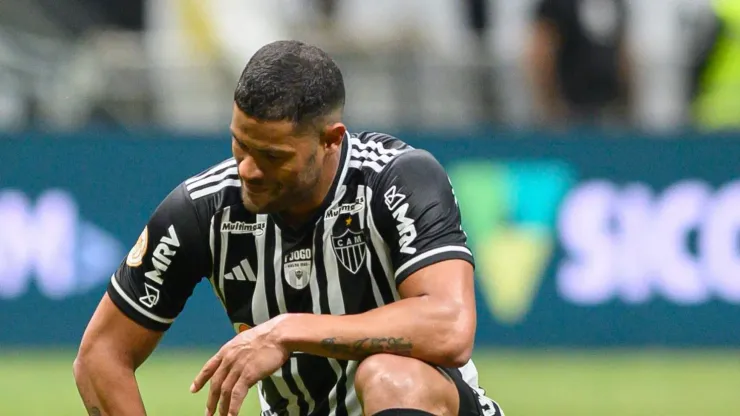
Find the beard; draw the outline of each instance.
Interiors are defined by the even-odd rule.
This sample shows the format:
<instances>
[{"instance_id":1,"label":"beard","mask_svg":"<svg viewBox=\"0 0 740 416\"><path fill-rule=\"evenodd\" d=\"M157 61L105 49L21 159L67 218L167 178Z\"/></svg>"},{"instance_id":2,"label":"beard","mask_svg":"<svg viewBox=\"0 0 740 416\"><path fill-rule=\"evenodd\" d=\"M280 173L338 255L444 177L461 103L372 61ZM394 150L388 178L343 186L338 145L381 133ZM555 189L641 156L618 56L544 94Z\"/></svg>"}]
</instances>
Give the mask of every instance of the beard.
<instances>
[{"instance_id":1,"label":"beard","mask_svg":"<svg viewBox=\"0 0 740 416\"><path fill-rule=\"evenodd\" d=\"M241 192L242 202L244 207L250 212L256 214L269 214L278 211L281 204L281 188L271 191L263 197L265 201L260 198L254 201L248 194L246 186L242 183Z\"/></svg>"},{"instance_id":2,"label":"beard","mask_svg":"<svg viewBox=\"0 0 740 416\"><path fill-rule=\"evenodd\" d=\"M316 164L316 153L314 152L309 158L306 165L307 167L300 172L295 179L289 183L279 184L269 191L259 195L253 200L249 195L243 181L241 189L242 202L245 208L249 211L256 214L275 214L289 211L296 206L300 205L312 200L317 187L321 178L321 171Z\"/></svg>"}]
</instances>

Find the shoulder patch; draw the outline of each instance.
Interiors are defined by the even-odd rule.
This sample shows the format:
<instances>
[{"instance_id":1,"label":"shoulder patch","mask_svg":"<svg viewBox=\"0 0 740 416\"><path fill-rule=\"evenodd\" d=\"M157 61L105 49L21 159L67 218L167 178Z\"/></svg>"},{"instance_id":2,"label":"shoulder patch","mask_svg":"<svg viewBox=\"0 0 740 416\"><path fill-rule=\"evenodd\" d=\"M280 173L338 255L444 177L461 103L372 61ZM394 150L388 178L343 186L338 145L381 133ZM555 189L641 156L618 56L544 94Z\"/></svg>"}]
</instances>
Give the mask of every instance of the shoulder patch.
<instances>
[{"instance_id":1,"label":"shoulder patch","mask_svg":"<svg viewBox=\"0 0 740 416\"><path fill-rule=\"evenodd\" d=\"M129 253L126 260L126 264L131 267L137 267L141 265L148 246L148 227L145 226L136 243L132 248Z\"/></svg>"}]
</instances>

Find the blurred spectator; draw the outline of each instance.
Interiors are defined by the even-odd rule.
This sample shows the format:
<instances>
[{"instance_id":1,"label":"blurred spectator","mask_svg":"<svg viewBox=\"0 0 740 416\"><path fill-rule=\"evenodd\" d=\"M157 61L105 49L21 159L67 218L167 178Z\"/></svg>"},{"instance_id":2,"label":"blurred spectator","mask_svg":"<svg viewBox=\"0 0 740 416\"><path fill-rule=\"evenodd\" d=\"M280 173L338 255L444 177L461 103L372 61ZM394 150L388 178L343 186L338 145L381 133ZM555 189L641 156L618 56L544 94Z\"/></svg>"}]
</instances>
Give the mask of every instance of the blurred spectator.
<instances>
[{"instance_id":1,"label":"blurred spectator","mask_svg":"<svg viewBox=\"0 0 740 416\"><path fill-rule=\"evenodd\" d=\"M624 0L540 0L536 8L528 62L533 80L534 93L543 121L548 124L573 123L592 123L601 124L622 119L627 111L630 80L626 36L627 9Z\"/></svg>"},{"instance_id":2,"label":"blurred spectator","mask_svg":"<svg viewBox=\"0 0 740 416\"><path fill-rule=\"evenodd\" d=\"M109 23L124 29L139 31L143 29L144 7L144 0L86 0L86 7L91 8L97 5L101 10Z\"/></svg>"},{"instance_id":3,"label":"blurred spectator","mask_svg":"<svg viewBox=\"0 0 740 416\"><path fill-rule=\"evenodd\" d=\"M321 13L326 19L333 19L336 14L338 4L338 0L314 0L315 5Z\"/></svg>"},{"instance_id":4,"label":"blurred spectator","mask_svg":"<svg viewBox=\"0 0 740 416\"><path fill-rule=\"evenodd\" d=\"M477 116L479 121L485 122L497 118L497 113L494 81L492 50L488 33L490 28L489 0L466 0L464 4L466 15L467 28L470 32L473 52L478 60L470 65L471 79L477 87L473 92L479 114Z\"/></svg>"},{"instance_id":5,"label":"blurred spectator","mask_svg":"<svg viewBox=\"0 0 740 416\"><path fill-rule=\"evenodd\" d=\"M740 128L740 3L736 0L713 0L707 14L694 16L699 21L693 57L692 101L695 122L699 128L715 129Z\"/></svg>"}]
</instances>

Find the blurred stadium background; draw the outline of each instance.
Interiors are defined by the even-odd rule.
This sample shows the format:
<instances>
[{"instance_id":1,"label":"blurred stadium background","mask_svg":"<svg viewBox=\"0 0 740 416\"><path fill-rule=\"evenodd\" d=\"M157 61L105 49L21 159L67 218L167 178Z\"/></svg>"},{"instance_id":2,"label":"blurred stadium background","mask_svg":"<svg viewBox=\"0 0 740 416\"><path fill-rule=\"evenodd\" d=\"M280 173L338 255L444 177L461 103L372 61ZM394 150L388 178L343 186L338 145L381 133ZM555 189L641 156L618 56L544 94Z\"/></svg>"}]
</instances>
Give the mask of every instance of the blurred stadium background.
<instances>
[{"instance_id":1,"label":"blurred stadium background","mask_svg":"<svg viewBox=\"0 0 740 416\"><path fill-rule=\"evenodd\" d=\"M483 385L510 415L739 415L740 407L740 0L0 0L0 415L84 415L70 370L76 346L112 272L136 239L153 208L178 182L229 155L228 130L232 91L242 68L253 52L271 40L290 38L312 42L332 53L344 71L348 91L347 122L352 131L367 129L389 132L434 153L449 171L463 210L463 219L477 258L478 327L476 357ZM206 396L187 393L189 383L208 357L234 333L209 289L202 284L159 348L139 372L141 390L151 415L201 415ZM243 414L259 413L252 396Z\"/></svg>"}]
</instances>

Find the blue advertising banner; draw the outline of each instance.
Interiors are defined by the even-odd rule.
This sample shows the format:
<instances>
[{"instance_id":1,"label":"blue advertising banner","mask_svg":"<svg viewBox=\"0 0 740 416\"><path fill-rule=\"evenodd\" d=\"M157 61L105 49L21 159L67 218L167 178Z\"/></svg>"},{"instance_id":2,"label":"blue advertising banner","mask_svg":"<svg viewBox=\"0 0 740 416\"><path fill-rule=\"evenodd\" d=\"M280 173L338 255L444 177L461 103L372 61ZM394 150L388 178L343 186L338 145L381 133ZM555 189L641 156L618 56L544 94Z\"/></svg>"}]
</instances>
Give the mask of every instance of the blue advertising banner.
<instances>
[{"instance_id":1,"label":"blue advertising banner","mask_svg":"<svg viewBox=\"0 0 740 416\"><path fill-rule=\"evenodd\" d=\"M594 133L530 137L492 132L469 137L434 135L401 135L413 145L431 151L447 169L460 204L465 228L477 261L478 344L509 346L617 346L640 345L691 346L740 346L740 177L737 166L740 155L740 137L698 136L669 140L644 137L604 137ZM76 344L111 275L137 238L152 211L165 195L183 179L230 155L229 139L88 133L57 138L40 134L0 138L0 345L67 345ZM197 290L163 342L170 345L221 344L234 333L206 281Z\"/></svg>"}]
</instances>

